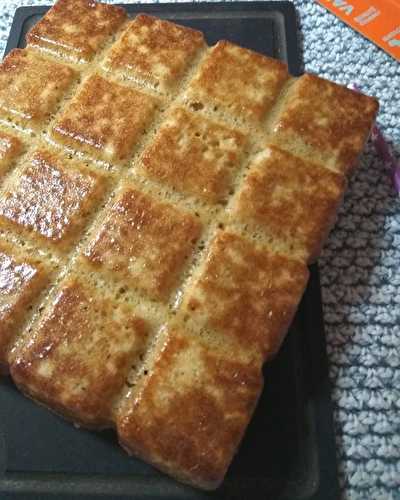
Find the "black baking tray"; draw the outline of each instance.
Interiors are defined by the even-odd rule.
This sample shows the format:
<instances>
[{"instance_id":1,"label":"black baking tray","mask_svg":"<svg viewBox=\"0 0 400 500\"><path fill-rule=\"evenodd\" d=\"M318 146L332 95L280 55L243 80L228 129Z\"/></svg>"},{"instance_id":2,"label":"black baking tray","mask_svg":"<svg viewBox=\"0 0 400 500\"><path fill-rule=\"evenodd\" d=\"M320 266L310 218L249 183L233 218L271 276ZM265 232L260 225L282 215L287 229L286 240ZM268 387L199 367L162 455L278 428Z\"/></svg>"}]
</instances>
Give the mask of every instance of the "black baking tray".
<instances>
[{"instance_id":1,"label":"black baking tray","mask_svg":"<svg viewBox=\"0 0 400 500\"><path fill-rule=\"evenodd\" d=\"M339 496L329 382L318 269L316 265L311 267L311 276L309 284L287 338L277 358L265 368L265 389L243 442L221 488L209 494L181 485L142 462L128 456L118 447L114 431L94 432L78 429L21 395L8 378L0 380L0 499L95 499L207 499L336 500ZM210 44L224 38L287 62L291 73L297 76L301 71L301 60L297 33L295 8L290 2L237 2L233 3L161 4L125 5L129 13L148 12L202 30ZM47 12L48 7L23 7L16 10L6 50L24 46L25 33Z\"/></svg>"}]
</instances>

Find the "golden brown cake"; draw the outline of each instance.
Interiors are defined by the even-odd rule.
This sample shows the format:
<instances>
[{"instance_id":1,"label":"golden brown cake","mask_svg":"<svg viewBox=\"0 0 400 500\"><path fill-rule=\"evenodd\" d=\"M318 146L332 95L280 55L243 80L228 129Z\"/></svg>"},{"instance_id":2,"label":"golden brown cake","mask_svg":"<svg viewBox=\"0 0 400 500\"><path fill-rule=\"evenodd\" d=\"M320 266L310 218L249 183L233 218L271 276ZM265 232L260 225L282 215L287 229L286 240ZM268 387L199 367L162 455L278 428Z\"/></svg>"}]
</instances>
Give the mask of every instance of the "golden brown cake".
<instances>
[{"instance_id":1,"label":"golden brown cake","mask_svg":"<svg viewBox=\"0 0 400 500\"><path fill-rule=\"evenodd\" d=\"M59 0L49 11L44 18L35 25L26 36L27 43L30 47L49 52L61 58L75 62L84 63L93 58L106 42L108 38L116 32L127 16L123 8L108 5L89 0Z\"/></svg>"},{"instance_id":2,"label":"golden brown cake","mask_svg":"<svg viewBox=\"0 0 400 500\"><path fill-rule=\"evenodd\" d=\"M0 192L0 226L11 225L10 230L30 232L36 237L44 238L55 245L64 246L69 244L76 239L90 212L104 193L105 181L102 176L94 172L86 171L74 165L74 162L44 148L34 151L29 159L5 184Z\"/></svg>"},{"instance_id":3,"label":"golden brown cake","mask_svg":"<svg viewBox=\"0 0 400 500\"><path fill-rule=\"evenodd\" d=\"M127 399L123 402L117 416L117 428L121 444L129 451L179 479L208 489L217 487L225 473L230 460L242 437L256 404L262 388L261 363L241 360L241 355L234 350L215 349L202 343L198 337L192 337L172 329L145 382L137 391L135 397Z\"/></svg>"},{"instance_id":4,"label":"golden brown cake","mask_svg":"<svg viewBox=\"0 0 400 500\"><path fill-rule=\"evenodd\" d=\"M289 91L285 104L275 121L271 141L305 159L311 158L326 167L346 175L355 167L357 159L369 134L370 126L377 112L377 102L373 99L311 74L305 74L295 81Z\"/></svg>"},{"instance_id":5,"label":"golden brown cake","mask_svg":"<svg viewBox=\"0 0 400 500\"><path fill-rule=\"evenodd\" d=\"M19 124L29 129L38 129L44 125L56 108L59 101L71 85L76 75L73 69L55 62L40 57L30 51L21 49L14 49L8 54L0 65L0 119Z\"/></svg>"},{"instance_id":6,"label":"golden brown cake","mask_svg":"<svg viewBox=\"0 0 400 500\"><path fill-rule=\"evenodd\" d=\"M22 152L23 150L23 144L21 140L16 136L6 132L0 130L0 176L4 175Z\"/></svg>"},{"instance_id":7,"label":"golden brown cake","mask_svg":"<svg viewBox=\"0 0 400 500\"><path fill-rule=\"evenodd\" d=\"M378 107L376 100L313 75L291 78L284 63L223 40L209 48L201 32L147 15L128 20L124 9L87 0L59 0L27 35L27 48L11 51L0 66L0 370L10 373L18 387L27 395L75 423L92 428L114 427L123 448L181 481L209 490L220 485L249 423L263 385L262 368L279 350L306 287L309 263L316 259L332 226L350 174L369 134Z\"/></svg>"},{"instance_id":8,"label":"golden brown cake","mask_svg":"<svg viewBox=\"0 0 400 500\"><path fill-rule=\"evenodd\" d=\"M141 158L144 175L153 180L164 183L170 187L188 195L192 195L209 203L215 203L222 202L227 199L229 190L232 186L232 180L240 165L247 142L245 135L241 132L212 121L179 107L172 110L171 114L166 118L157 135L144 152Z\"/></svg>"},{"instance_id":9,"label":"golden brown cake","mask_svg":"<svg viewBox=\"0 0 400 500\"><path fill-rule=\"evenodd\" d=\"M0 371L7 371L8 359L8 352L12 344L13 338L21 324L21 321L33 303L35 299L40 292L49 282L49 275L45 263L31 257L25 256L16 248L1 241L0 246Z\"/></svg>"},{"instance_id":10,"label":"golden brown cake","mask_svg":"<svg viewBox=\"0 0 400 500\"><path fill-rule=\"evenodd\" d=\"M108 271L111 278L116 275L120 275L120 279L127 281L131 289L142 288L150 297L160 300L167 299L176 285L177 277L193 251L202 228L195 216L177 210L168 204L160 202L143 193L134 186L125 186L110 209L106 219L102 222L85 253L88 260L96 267L102 267Z\"/></svg>"},{"instance_id":11,"label":"golden brown cake","mask_svg":"<svg viewBox=\"0 0 400 500\"><path fill-rule=\"evenodd\" d=\"M107 80L95 73L87 79L55 123L52 132L52 137L57 141L78 150L85 151L97 158L112 162L124 161L132 154L134 146L141 138L157 106L156 99L134 89Z\"/></svg>"},{"instance_id":12,"label":"golden brown cake","mask_svg":"<svg viewBox=\"0 0 400 500\"><path fill-rule=\"evenodd\" d=\"M57 292L44 312L39 323L31 332L34 342L28 342L21 347L11 368L13 378L23 391L33 397L38 399L56 411L72 417L75 422L88 426L105 427L111 425L113 400L123 386L132 363L137 362L145 350L148 331L144 320L135 314L133 310L122 299L118 300L112 288L107 284L103 285L79 263L76 273L72 270L68 277L59 285Z\"/></svg>"},{"instance_id":13,"label":"golden brown cake","mask_svg":"<svg viewBox=\"0 0 400 500\"><path fill-rule=\"evenodd\" d=\"M219 231L210 245L210 249L203 265L193 283L188 289L181 308L180 314L187 328L197 332L208 331L213 335L233 336L243 348L262 353L266 359L276 352L290 324L308 279L308 272L305 264L287 256L275 253L271 247L257 245L238 235L227 231Z\"/></svg>"},{"instance_id":14,"label":"golden brown cake","mask_svg":"<svg viewBox=\"0 0 400 500\"><path fill-rule=\"evenodd\" d=\"M192 63L197 53L206 46L203 34L198 31L182 27L173 23L142 14L137 16L134 21L129 23L122 36L111 48L105 59L103 67L111 72L119 72L121 76L139 80L165 92L178 83L188 65Z\"/></svg>"},{"instance_id":15,"label":"golden brown cake","mask_svg":"<svg viewBox=\"0 0 400 500\"><path fill-rule=\"evenodd\" d=\"M289 77L286 65L279 61L243 48L226 41L219 41L211 50L200 67L198 72L188 88L187 97L196 106L204 106L211 110L225 113L234 120L242 121L247 120L258 123L262 121L281 91L284 84Z\"/></svg>"},{"instance_id":16,"label":"golden brown cake","mask_svg":"<svg viewBox=\"0 0 400 500\"><path fill-rule=\"evenodd\" d=\"M286 242L288 252L307 262L315 260L318 256L324 241L335 220L337 209L341 201L346 184L345 178L341 175L315 164L303 160L272 145L265 147L262 152L255 156L249 166L250 172L234 198L232 212L232 220L251 225L255 232L265 232L264 237Z\"/></svg>"}]
</instances>

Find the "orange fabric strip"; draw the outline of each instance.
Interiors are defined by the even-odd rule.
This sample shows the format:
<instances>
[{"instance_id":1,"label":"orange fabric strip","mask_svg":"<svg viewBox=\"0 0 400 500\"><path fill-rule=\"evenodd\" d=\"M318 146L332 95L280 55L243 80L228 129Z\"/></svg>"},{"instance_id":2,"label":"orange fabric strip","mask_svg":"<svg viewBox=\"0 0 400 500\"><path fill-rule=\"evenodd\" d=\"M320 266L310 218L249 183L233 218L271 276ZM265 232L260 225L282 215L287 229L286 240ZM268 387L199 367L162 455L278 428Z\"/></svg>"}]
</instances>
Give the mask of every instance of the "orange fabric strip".
<instances>
[{"instance_id":1,"label":"orange fabric strip","mask_svg":"<svg viewBox=\"0 0 400 500\"><path fill-rule=\"evenodd\" d=\"M346 23L372 41L396 59L400 61L400 0L316 0Z\"/></svg>"}]
</instances>

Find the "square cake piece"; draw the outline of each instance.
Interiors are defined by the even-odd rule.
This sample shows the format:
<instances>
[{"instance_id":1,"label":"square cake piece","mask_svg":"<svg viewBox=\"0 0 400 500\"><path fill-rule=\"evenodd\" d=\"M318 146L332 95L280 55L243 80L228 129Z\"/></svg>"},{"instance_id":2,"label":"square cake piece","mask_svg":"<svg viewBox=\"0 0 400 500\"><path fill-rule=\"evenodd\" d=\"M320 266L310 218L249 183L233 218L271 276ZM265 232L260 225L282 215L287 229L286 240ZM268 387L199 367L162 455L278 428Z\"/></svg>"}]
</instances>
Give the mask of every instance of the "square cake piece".
<instances>
[{"instance_id":1,"label":"square cake piece","mask_svg":"<svg viewBox=\"0 0 400 500\"><path fill-rule=\"evenodd\" d=\"M211 244L203 267L193 283L187 290L178 314L187 329L199 333L203 331L231 337L242 346L243 350L252 350L262 354L267 359L273 356L279 348L294 315L308 279L308 270L304 263L294 260L289 257L275 253L273 248L256 246L242 237L228 231L219 231Z\"/></svg>"},{"instance_id":2,"label":"square cake piece","mask_svg":"<svg viewBox=\"0 0 400 500\"><path fill-rule=\"evenodd\" d=\"M175 108L164 122L155 139L144 152L141 159L144 174L152 179L166 184L174 189L187 194L192 195L211 203L222 202L227 197L233 175L237 170L240 164L247 141L246 137L242 133L180 108Z\"/></svg>"},{"instance_id":3,"label":"square cake piece","mask_svg":"<svg viewBox=\"0 0 400 500\"><path fill-rule=\"evenodd\" d=\"M179 81L187 68L201 49L206 47L203 34L198 31L147 15L141 14L129 23L121 38L112 46L104 62L105 69L113 72L117 72L126 77L136 79L162 91L167 91Z\"/></svg>"},{"instance_id":4,"label":"square cake piece","mask_svg":"<svg viewBox=\"0 0 400 500\"><path fill-rule=\"evenodd\" d=\"M86 426L106 427L112 425L113 400L123 388L132 364L138 361L145 349L148 333L145 321L135 314L133 310L123 302L118 302L110 287L99 286L96 279L85 273L84 265L80 262L76 272L80 276L69 275L60 285L55 296L29 334L27 343L18 351L10 366L12 376L21 389L53 409Z\"/></svg>"},{"instance_id":5,"label":"square cake piece","mask_svg":"<svg viewBox=\"0 0 400 500\"><path fill-rule=\"evenodd\" d=\"M48 271L43 263L22 254L17 248L13 248L0 240L0 372L7 371L8 363L8 351L15 335L29 312L29 308L43 288L48 284L50 277Z\"/></svg>"},{"instance_id":6,"label":"square cake piece","mask_svg":"<svg viewBox=\"0 0 400 500\"><path fill-rule=\"evenodd\" d=\"M189 86L186 97L195 108L204 107L225 113L240 121L247 120L251 123L260 123L265 117L267 112L277 98L284 84L289 77L286 65L279 61L238 46L226 41L220 41L212 48Z\"/></svg>"},{"instance_id":7,"label":"square cake piece","mask_svg":"<svg viewBox=\"0 0 400 500\"><path fill-rule=\"evenodd\" d=\"M289 91L288 95L282 110L276 119L271 140L282 147L307 160L318 162L343 174L352 173L361 150L367 139L371 129L371 125L378 110L378 104L377 100L341 86L312 74L305 74L297 79Z\"/></svg>"},{"instance_id":8,"label":"square cake piece","mask_svg":"<svg viewBox=\"0 0 400 500\"><path fill-rule=\"evenodd\" d=\"M164 346L151 369L134 395L125 399L117 415L117 428L120 441L124 448L179 479L206 489L212 489L219 485L248 424L262 388L261 364L241 361L240 353L206 348L198 339L172 331L165 342Z\"/></svg>"},{"instance_id":9,"label":"square cake piece","mask_svg":"<svg viewBox=\"0 0 400 500\"><path fill-rule=\"evenodd\" d=\"M28 33L26 37L28 45L44 51L48 51L67 60L75 62L88 62L105 43L118 29L126 18L126 11L120 7L98 3L91 0L59 0L47 13Z\"/></svg>"},{"instance_id":10,"label":"square cake piece","mask_svg":"<svg viewBox=\"0 0 400 500\"><path fill-rule=\"evenodd\" d=\"M133 152L134 147L140 140L156 109L160 103L157 99L134 89L111 82L94 73L83 83L77 94L62 113L52 130L52 137L62 144L78 150L86 152L96 158L111 162L125 162Z\"/></svg>"},{"instance_id":11,"label":"square cake piece","mask_svg":"<svg viewBox=\"0 0 400 500\"><path fill-rule=\"evenodd\" d=\"M38 237L62 249L67 249L78 236L86 218L104 193L106 185L104 177L86 169L81 168L74 162L70 162L59 154L43 148L34 151L20 175L4 186L0 200L0 225L9 227L14 231L29 231L34 237Z\"/></svg>"},{"instance_id":12,"label":"square cake piece","mask_svg":"<svg viewBox=\"0 0 400 500\"><path fill-rule=\"evenodd\" d=\"M254 231L265 230L267 235L286 242L288 251L308 262L315 260L319 255L323 243L335 221L337 212L346 184L345 178L339 174L312 163L304 161L274 146L266 146L263 152L258 155L249 166L250 171L239 192L232 211L232 219L251 224Z\"/></svg>"},{"instance_id":13,"label":"square cake piece","mask_svg":"<svg viewBox=\"0 0 400 500\"><path fill-rule=\"evenodd\" d=\"M27 49L13 49L5 58L0 65L0 117L27 128L35 130L42 127L49 119L56 109L58 103L73 81L76 74L71 68L38 56Z\"/></svg>"},{"instance_id":14,"label":"square cake piece","mask_svg":"<svg viewBox=\"0 0 400 500\"><path fill-rule=\"evenodd\" d=\"M19 156L23 150L23 144L21 140L15 136L7 132L0 131L0 177L5 174L13 163Z\"/></svg>"},{"instance_id":15,"label":"square cake piece","mask_svg":"<svg viewBox=\"0 0 400 500\"><path fill-rule=\"evenodd\" d=\"M105 219L102 223L85 253L88 260L94 265L108 271L111 278L115 275L127 281L131 287L143 290L152 298L167 300L170 293L188 258L192 253L196 242L200 234L201 226L197 219L189 214L181 212L168 204L160 202L148 195L143 193L134 186L128 186L121 191Z\"/></svg>"}]
</instances>

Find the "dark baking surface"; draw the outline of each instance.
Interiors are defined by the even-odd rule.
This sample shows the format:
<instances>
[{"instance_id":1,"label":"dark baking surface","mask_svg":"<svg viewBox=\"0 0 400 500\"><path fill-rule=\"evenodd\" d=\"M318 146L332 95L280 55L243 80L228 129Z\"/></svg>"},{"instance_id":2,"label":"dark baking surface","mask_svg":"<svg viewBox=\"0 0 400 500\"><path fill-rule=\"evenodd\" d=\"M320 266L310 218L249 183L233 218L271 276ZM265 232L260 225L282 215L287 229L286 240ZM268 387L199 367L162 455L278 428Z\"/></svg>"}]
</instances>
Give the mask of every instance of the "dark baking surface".
<instances>
[{"instance_id":1,"label":"dark baking surface","mask_svg":"<svg viewBox=\"0 0 400 500\"><path fill-rule=\"evenodd\" d=\"M181 485L138 460L128 457L118 445L113 430L97 433L79 429L22 396L8 379L0 380L0 500L23 498L34 500L50 498L65 499L119 498L152 499L190 499L213 498L224 499L319 500L335 500L339 497L337 480L335 450L319 279L317 266L313 266L308 287L288 336L278 357L265 368L265 390L242 444L221 488L214 493L206 493ZM296 32L296 18L293 5L288 2L236 2L228 3L125 5L129 13L147 12L202 30L210 44L224 38L288 62L291 74L300 74L301 64ZM6 50L23 45L26 32L46 11L47 7L22 7L16 12Z\"/></svg>"}]
</instances>

